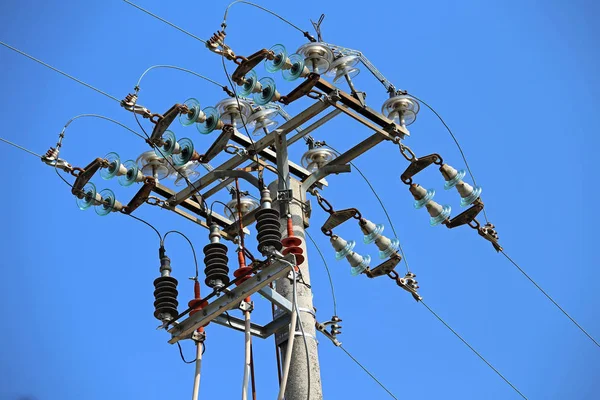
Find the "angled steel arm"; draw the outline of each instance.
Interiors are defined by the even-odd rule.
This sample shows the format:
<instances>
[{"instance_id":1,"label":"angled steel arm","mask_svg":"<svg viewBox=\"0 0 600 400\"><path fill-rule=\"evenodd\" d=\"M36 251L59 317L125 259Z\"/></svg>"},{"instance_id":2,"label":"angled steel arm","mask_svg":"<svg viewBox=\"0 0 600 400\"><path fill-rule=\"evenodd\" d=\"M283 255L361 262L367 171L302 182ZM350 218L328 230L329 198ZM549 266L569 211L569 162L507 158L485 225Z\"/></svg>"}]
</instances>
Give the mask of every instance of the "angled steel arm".
<instances>
[{"instance_id":1,"label":"angled steel arm","mask_svg":"<svg viewBox=\"0 0 600 400\"><path fill-rule=\"evenodd\" d=\"M209 323L224 312L237 307L242 300L258 291L273 281L287 275L287 274L296 263L294 255L289 254L282 260L275 260L268 266L229 292L216 299L210 303L200 311L173 326L169 331L172 336L168 343L173 344L181 340L189 338L196 329Z\"/></svg>"}]
</instances>

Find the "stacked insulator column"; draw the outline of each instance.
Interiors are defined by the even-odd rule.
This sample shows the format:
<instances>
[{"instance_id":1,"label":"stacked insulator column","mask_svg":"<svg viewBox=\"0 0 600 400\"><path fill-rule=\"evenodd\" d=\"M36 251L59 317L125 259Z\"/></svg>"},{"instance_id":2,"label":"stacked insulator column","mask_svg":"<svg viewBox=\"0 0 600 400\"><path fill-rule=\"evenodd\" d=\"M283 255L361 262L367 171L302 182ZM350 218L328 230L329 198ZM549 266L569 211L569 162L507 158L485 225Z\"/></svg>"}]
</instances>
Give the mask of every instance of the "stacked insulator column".
<instances>
[{"instance_id":1,"label":"stacked insulator column","mask_svg":"<svg viewBox=\"0 0 600 400\"><path fill-rule=\"evenodd\" d=\"M380 233L384 230L383 224L375 224L367 219L361 218L359 222L359 225L364 235L364 243L367 244L374 242L380 251L379 256L382 260L397 252L399 245L399 240L396 238L390 239Z\"/></svg>"},{"instance_id":2,"label":"stacked insulator column","mask_svg":"<svg viewBox=\"0 0 600 400\"><path fill-rule=\"evenodd\" d=\"M238 259L239 267L235 270L233 274L235 278L241 278L236 282L236 286L244 282L250 278L250 273L253 268L246 265L245 259L243 251L238 251Z\"/></svg>"},{"instance_id":3,"label":"stacked insulator column","mask_svg":"<svg viewBox=\"0 0 600 400\"><path fill-rule=\"evenodd\" d=\"M178 281L174 278L170 276L171 269L169 256L166 256L164 247L161 247L159 251L161 265L160 268L161 276L154 281L154 294L155 300L154 305L155 309L154 316L163 322L163 323L171 321L177 317L178 313L177 308L178 304L177 295L178 295L177 286Z\"/></svg>"},{"instance_id":4,"label":"stacked insulator column","mask_svg":"<svg viewBox=\"0 0 600 400\"><path fill-rule=\"evenodd\" d=\"M448 190L455 186L461 197L461 206L465 207L475 202L480 196L483 189L479 186L473 187L462 180L466 174L465 170L458 171L449 165L444 163L440 168L440 170L445 180L445 189Z\"/></svg>"},{"instance_id":5,"label":"stacked insulator column","mask_svg":"<svg viewBox=\"0 0 600 400\"><path fill-rule=\"evenodd\" d=\"M294 235L293 226L293 222L292 217L288 214L287 223L287 237L281 240L281 242L284 248L282 252L283 255L294 254L296 259L296 263L299 267L305 260L305 258L303 255L304 251L301 246L303 242L301 238Z\"/></svg>"},{"instance_id":6,"label":"stacked insulator column","mask_svg":"<svg viewBox=\"0 0 600 400\"><path fill-rule=\"evenodd\" d=\"M210 233L209 237L211 242L204 247L203 251L205 255L204 261L205 265L204 271L206 276L205 283L208 287L215 289L219 289L227 285L230 281L228 274L229 270L228 265L227 246L221 243L220 242L220 237L218 225L213 224L210 228Z\"/></svg>"},{"instance_id":7,"label":"stacked insulator column","mask_svg":"<svg viewBox=\"0 0 600 400\"><path fill-rule=\"evenodd\" d=\"M188 302L188 306L191 310L189 314L191 316L201 311L207 305L207 301L201 299L200 294L200 283L195 279L194 286L194 298ZM203 327L198 328L198 332L203 332Z\"/></svg>"},{"instance_id":8,"label":"stacked insulator column","mask_svg":"<svg viewBox=\"0 0 600 400\"><path fill-rule=\"evenodd\" d=\"M261 208L256 214L256 225L258 245L257 248L262 255L269 255L274 250L279 251L283 248L282 240L280 217L279 211L271 208L271 200L269 192L267 188L264 188L261 193Z\"/></svg>"},{"instance_id":9,"label":"stacked insulator column","mask_svg":"<svg viewBox=\"0 0 600 400\"><path fill-rule=\"evenodd\" d=\"M348 242L335 234L330 237L330 242L336 253L336 260L340 260L343 258L347 259L351 266L351 274L354 276L358 275L364 272L369 266L371 259L370 255L363 256L353 251L354 247L356 243L353 240Z\"/></svg>"},{"instance_id":10,"label":"stacked insulator column","mask_svg":"<svg viewBox=\"0 0 600 400\"><path fill-rule=\"evenodd\" d=\"M432 200L435 193L433 190L427 190L417 184L410 184L409 190L415 199L415 208L420 208L425 206L430 216L430 224L433 226L438 225L449 219L451 208L448 204L443 206Z\"/></svg>"}]
</instances>

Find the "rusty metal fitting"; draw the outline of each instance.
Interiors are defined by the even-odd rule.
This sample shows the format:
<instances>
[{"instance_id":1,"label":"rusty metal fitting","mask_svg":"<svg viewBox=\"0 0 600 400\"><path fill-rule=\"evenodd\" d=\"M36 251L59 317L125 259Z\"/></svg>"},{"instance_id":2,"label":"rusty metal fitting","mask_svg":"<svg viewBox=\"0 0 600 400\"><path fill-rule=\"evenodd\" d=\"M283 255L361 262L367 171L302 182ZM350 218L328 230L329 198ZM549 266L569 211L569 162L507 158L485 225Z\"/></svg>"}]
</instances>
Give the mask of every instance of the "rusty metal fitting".
<instances>
[{"instance_id":1,"label":"rusty metal fitting","mask_svg":"<svg viewBox=\"0 0 600 400\"><path fill-rule=\"evenodd\" d=\"M398 143L401 155L408 161L411 162L415 161L417 158L414 152L407 146L401 143Z\"/></svg>"}]
</instances>

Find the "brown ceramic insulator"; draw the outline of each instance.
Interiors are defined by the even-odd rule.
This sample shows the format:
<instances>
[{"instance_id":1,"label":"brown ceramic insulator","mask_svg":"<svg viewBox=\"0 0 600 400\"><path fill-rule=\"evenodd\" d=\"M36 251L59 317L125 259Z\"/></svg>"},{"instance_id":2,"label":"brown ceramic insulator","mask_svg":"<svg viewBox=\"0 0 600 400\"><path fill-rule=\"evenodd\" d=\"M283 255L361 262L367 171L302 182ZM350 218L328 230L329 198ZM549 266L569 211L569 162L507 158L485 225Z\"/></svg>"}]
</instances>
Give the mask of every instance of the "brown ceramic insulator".
<instances>
[{"instance_id":1,"label":"brown ceramic insulator","mask_svg":"<svg viewBox=\"0 0 600 400\"><path fill-rule=\"evenodd\" d=\"M235 278L239 278L242 277L241 279L236 282L236 286L238 286L242 283L251 278L250 271L251 273L252 269L251 267L244 266L246 267L241 267L234 271L233 274Z\"/></svg>"},{"instance_id":2,"label":"brown ceramic insulator","mask_svg":"<svg viewBox=\"0 0 600 400\"><path fill-rule=\"evenodd\" d=\"M285 255L290 254L294 254L295 256L297 265L301 265L305 260L305 258L303 255L303 249L300 247L287 247L283 249L282 254Z\"/></svg>"},{"instance_id":3,"label":"brown ceramic insulator","mask_svg":"<svg viewBox=\"0 0 600 400\"><path fill-rule=\"evenodd\" d=\"M196 280L194 284L194 298L188 302L188 306L191 310L189 314L191 316L199 312L209 304L206 300L201 299L200 294L200 283ZM196 330L199 332L203 332L203 327L200 327ZM207 324L203 326L207 326Z\"/></svg>"},{"instance_id":4,"label":"brown ceramic insulator","mask_svg":"<svg viewBox=\"0 0 600 400\"><path fill-rule=\"evenodd\" d=\"M282 252L283 255L292 254L296 255L296 261L297 265L301 265L304 261L305 257L303 256L304 250L300 247L303 242L302 239L294 235L293 228L293 222L291 217L287 217L287 233L288 237L282 239L281 243L285 247Z\"/></svg>"}]
</instances>

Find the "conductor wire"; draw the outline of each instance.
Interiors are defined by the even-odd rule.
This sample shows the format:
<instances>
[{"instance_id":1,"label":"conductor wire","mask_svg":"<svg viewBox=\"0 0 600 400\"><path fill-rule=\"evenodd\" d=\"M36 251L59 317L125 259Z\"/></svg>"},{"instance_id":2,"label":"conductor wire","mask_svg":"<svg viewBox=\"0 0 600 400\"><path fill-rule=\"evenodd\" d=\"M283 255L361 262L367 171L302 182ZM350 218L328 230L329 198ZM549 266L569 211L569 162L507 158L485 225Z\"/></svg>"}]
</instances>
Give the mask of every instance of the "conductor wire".
<instances>
[{"instance_id":1,"label":"conductor wire","mask_svg":"<svg viewBox=\"0 0 600 400\"><path fill-rule=\"evenodd\" d=\"M0 40L0 45L2 45L46 67L74 81L95 91L111 99L120 103L119 99L101 90L78 79L73 76L66 73L38 59L20 50L1 41Z\"/></svg>"},{"instance_id":2,"label":"conductor wire","mask_svg":"<svg viewBox=\"0 0 600 400\"><path fill-rule=\"evenodd\" d=\"M431 313L444 325L458 338L475 354L486 364L499 376L513 389L519 394L522 398L527 399L516 387L489 362L477 351L449 325L436 313L425 303L422 300L420 301L427 310Z\"/></svg>"},{"instance_id":3,"label":"conductor wire","mask_svg":"<svg viewBox=\"0 0 600 400\"><path fill-rule=\"evenodd\" d=\"M0 141L2 141L21 150L26 152L39 158L43 157L42 156L26 148L16 144L3 138L0 138Z\"/></svg>"},{"instance_id":4,"label":"conductor wire","mask_svg":"<svg viewBox=\"0 0 600 400\"><path fill-rule=\"evenodd\" d=\"M573 318L545 291L514 261L502 250L501 252L521 273L542 293L566 316L595 344L600 347L600 344Z\"/></svg>"},{"instance_id":5,"label":"conductor wire","mask_svg":"<svg viewBox=\"0 0 600 400\"><path fill-rule=\"evenodd\" d=\"M168 25L195 39L205 44L207 42L206 41L198 37L174 24L143 8L137 5L132 2L127 0L122 0L126 3L138 9Z\"/></svg>"}]
</instances>

